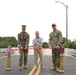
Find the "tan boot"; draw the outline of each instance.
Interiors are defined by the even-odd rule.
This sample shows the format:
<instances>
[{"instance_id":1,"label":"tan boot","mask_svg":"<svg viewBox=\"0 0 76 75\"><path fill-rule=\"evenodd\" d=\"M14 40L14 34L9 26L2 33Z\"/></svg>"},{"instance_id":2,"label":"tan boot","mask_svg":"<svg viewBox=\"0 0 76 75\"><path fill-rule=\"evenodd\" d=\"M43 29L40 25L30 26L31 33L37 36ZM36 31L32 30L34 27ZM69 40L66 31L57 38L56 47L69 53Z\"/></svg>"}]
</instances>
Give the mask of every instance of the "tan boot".
<instances>
[{"instance_id":1,"label":"tan boot","mask_svg":"<svg viewBox=\"0 0 76 75\"><path fill-rule=\"evenodd\" d=\"M25 70L27 68L25 64L24 67Z\"/></svg>"},{"instance_id":2,"label":"tan boot","mask_svg":"<svg viewBox=\"0 0 76 75\"><path fill-rule=\"evenodd\" d=\"M57 70L55 66L54 68L50 68L50 71L56 71Z\"/></svg>"},{"instance_id":3,"label":"tan boot","mask_svg":"<svg viewBox=\"0 0 76 75\"><path fill-rule=\"evenodd\" d=\"M41 63L41 69L45 68Z\"/></svg>"},{"instance_id":4,"label":"tan boot","mask_svg":"<svg viewBox=\"0 0 76 75\"><path fill-rule=\"evenodd\" d=\"M22 70L22 66L19 66L19 70Z\"/></svg>"},{"instance_id":5,"label":"tan boot","mask_svg":"<svg viewBox=\"0 0 76 75\"><path fill-rule=\"evenodd\" d=\"M57 68L56 71L59 72L59 68Z\"/></svg>"}]
</instances>

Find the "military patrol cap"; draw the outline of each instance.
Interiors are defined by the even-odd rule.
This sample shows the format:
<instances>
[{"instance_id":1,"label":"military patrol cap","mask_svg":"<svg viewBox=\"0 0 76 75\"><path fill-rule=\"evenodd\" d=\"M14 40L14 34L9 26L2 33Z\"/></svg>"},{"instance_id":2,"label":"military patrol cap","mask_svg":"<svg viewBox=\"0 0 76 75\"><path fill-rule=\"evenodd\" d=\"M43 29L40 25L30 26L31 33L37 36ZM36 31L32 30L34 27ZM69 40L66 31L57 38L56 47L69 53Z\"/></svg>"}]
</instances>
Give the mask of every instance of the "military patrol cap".
<instances>
[{"instance_id":1,"label":"military patrol cap","mask_svg":"<svg viewBox=\"0 0 76 75\"><path fill-rule=\"evenodd\" d=\"M22 25L22 28L26 28L26 25Z\"/></svg>"},{"instance_id":2,"label":"military patrol cap","mask_svg":"<svg viewBox=\"0 0 76 75\"><path fill-rule=\"evenodd\" d=\"M52 24L52 26L56 26L56 24Z\"/></svg>"}]
</instances>

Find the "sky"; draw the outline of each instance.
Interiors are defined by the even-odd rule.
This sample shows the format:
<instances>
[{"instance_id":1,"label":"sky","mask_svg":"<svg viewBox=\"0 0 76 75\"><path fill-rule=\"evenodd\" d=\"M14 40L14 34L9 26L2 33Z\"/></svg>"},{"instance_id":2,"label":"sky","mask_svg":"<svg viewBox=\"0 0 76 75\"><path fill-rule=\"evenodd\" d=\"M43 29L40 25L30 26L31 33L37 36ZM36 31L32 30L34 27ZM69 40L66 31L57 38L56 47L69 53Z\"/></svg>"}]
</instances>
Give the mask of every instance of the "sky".
<instances>
[{"instance_id":1,"label":"sky","mask_svg":"<svg viewBox=\"0 0 76 75\"><path fill-rule=\"evenodd\" d=\"M50 34L52 30L51 26L54 22L57 26L57 30L58 28L62 33L63 37L66 37L66 8L60 3L55 3L55 1L60 1L67 5L68 5L68 39L72 39L70 40L76 39L76 27L75 29L76 25L76 11L75 6L76 8L76 0L0 0L0 36L15 36L17 39L17 34L21 32L21 27L23 24L27 26L26 32L27 31L30 35L30 44L32 44L32 41L35 37L35 31L39 31L40 32L40 36L42 37L44 41L48 41L49 37L49 33Z\"/></svg>"}]
</instances>

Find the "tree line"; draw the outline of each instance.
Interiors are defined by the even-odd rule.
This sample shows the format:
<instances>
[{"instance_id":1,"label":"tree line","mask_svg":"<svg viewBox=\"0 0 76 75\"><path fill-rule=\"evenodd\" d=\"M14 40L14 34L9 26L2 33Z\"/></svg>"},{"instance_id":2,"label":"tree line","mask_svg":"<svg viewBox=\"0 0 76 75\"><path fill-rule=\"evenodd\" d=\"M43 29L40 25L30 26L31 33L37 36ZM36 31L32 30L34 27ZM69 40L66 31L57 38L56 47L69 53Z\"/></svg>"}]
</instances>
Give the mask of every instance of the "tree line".
<instances>
[{"instance_id":1,"label":"tree line","mask_svg":"<svg viewBox=\"0 0 76 75\"><path fill-rule=\"evenodd\" d=\"M15 37L11 36L12 37L0 37L0 48L7 48L9 44L10 45L13 47L17 47L18 43L17 39Z\"/></svg>"},{"instance_id":2,"label":"tree line","mask_svg":"<svg viewBox=\"0 0 76 75\"><path fill-rule=\"evenodd\" d=\"M18 43L18 40L13 36L9 36L11 37L0 37L0 48L7 48L9 44L13 47L17 47ZM68 48L75 49L76 49L76 42L75 38L72 42L69 38L68 43ZM62 45L65 49L66 47L66 39L67 38L63 37L63 41ZM42 44L43 48L48 48L48 42L43 42L43 46Z\"/></svg>"},{"instance_id":3,"label":"tree line","mask_svg":"<svg viewBox=\"0 0 76 75\"><path fill-rule=\"evenodd\" d=\"M69 38L68 43L68 48L75 49L76 49L76 40L75 38L72 42ZM62 45L65 49L66 47L66 40L68 40L64 37L63 36L63 41ZM43 42L43 48L48 48L48 42Z\"/></svg>"}]
</instances>

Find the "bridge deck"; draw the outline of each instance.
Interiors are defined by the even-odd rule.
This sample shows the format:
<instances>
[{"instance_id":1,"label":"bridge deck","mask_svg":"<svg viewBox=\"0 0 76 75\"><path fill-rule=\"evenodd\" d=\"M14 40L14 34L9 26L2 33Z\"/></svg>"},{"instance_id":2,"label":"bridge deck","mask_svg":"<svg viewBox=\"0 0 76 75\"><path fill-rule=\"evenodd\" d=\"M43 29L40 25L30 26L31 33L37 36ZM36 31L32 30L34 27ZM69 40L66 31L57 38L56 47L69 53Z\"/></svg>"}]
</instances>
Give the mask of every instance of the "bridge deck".
<instances>
[{"instance_id":1,"label":"bridge deck","mask_svg":"<svg viewBox=\"0 0 76 75\"><path fill-rule=\"evenodd\" d=\"M0 58L0 75L28 75L34 66L34 56L33 55L29 55L28 58L28 62L26 71L24 68L22 71L19 71L18 68L18 63L19 55L14 55L16 56L12 56L12 71L9 72L5 71L6 67L6 60L7 62L6 57L4 58ZM64 65L65 73L63 75L76 75L76 59L70 56L65 56L65 60ZM50 69L52 66L52 62L51 55L45 55L44 57L43 64L45 67L45 69L41 69L39 75L62 75L60 73L54 71L50 71ZM35 69L35 72L31 75L35 75L36 71Z\"/></svg>"}]
</instances>

